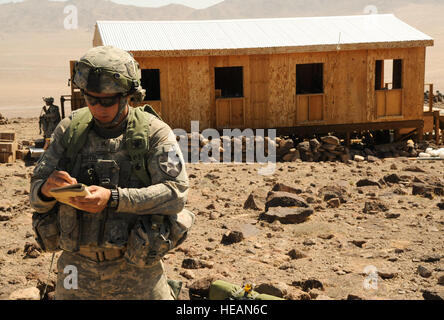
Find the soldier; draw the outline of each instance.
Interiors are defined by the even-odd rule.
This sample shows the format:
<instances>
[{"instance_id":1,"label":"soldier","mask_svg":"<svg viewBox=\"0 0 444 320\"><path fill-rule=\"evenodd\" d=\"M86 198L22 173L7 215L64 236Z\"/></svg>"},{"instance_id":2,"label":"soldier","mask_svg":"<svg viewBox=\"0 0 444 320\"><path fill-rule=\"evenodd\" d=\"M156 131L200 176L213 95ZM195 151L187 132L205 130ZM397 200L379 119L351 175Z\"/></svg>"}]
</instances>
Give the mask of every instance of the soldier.
<instances>
[{"instance_id":1,"label":"soldier","mask_svg":"<svg viewBox=\"0 0 444 320\"><path fill-rule=\"evenodd\" d=\"M438 89L436 93L436 94L438 102L443 102L444 100L444 98L442 94Z\"/></svg>"},{"instance_id":2,"label":"soldier","mask_svg":"<svg viewBox=\"0 0 444 320\"><path fill-rule=\"evenodd\" d=\"M43 100L46 104L42 109L39 121L40 133L41 134L43 129L44 137L45 139L49 139L57 126L61 119L59 111L59 107L53 104L55 98L51 97L43 97Z\"/></svg>"},{"instance_id":3,"label":"soldier","mask_svg":"<svg viewBox=\"0 0 444 320\"><path fill-rule=\"evenodd\" d=\"M149 106L135 108L129 107L129 100L142 101L145 93L140 84L141 72L138 64L128 52L110 46L91 48L75 65L74 83L84 92L87 107L74 111L70 117L63 119L54 131L52 143L36 165L31 182L30 202L35 211L33 225L37 235L37 240L42 247L63 250L57 264L58 270L55 299L175 299L178 294L166 277L161 257L184 240L194 220L194 214L184 209L189 185L183 157L171 128L161 120ZM52 196L50 189L77 183L86 184L91 196L71 198L71 204L77 208L57 202Z\"/></svg>"}]
</instances>

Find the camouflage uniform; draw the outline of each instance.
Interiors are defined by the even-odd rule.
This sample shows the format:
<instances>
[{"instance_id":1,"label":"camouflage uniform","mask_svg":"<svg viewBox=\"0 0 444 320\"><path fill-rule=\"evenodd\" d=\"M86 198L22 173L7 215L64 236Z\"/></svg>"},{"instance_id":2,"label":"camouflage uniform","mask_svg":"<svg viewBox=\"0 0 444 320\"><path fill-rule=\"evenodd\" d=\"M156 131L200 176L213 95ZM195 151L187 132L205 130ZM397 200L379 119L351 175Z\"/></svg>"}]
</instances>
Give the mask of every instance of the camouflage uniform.
<instances>
[{"instance_id":1,"label":"camouflage uniform","mask_svg":"<svg viewBox=\"0 0 444 320\"><path fill-rule=\"evenodd\" d=\"M75 112L68 118L63 119L54 131L52 142L35 167L31 183L30 201L33 208L40 213L48 212L57 204L61 231L60 240L60 247L64 250L57 264L58 272L56 290L56 299L155 299L170 300L176 298L167 282L162 261L161 260L144 267L128 263L124 252L128 251L129 234L140 217L156 215L164 218L163 223L174 221L184 209L188 190L188 179L183 159L174 134L169 126L154 116L150 116L149 124L148 147L146 158L147 168L150 183L146 186L135 175L131 166L130 157L125 141L127 134L128 119L135 110L129 107L129 113L123 122L116 127L110 128L98 127L94 121L85 143L76 157L73 168L69 173L80 182L89 185L100 185L104 177L116 184L119 196L118 208L114 209L107 208L96 214L81 211L60 203L55 200L45 201L39 191L44 182L54 170L68 170L64 166L64 156L66 149L63 143L63 136L75 117ZM78 289L66 289L64 284L69 273L64 273L66 266L76 266L78 276ZM117 164L104 174L96 170L98 163L112 163ZM172 149L177 154L179 161L169 161Z\"/></svg>"},{"instance_id":2,"label":"camouflage uniform","mask_svg":"<svg viewBox=\"0 0 444 320\"><path fill-rule=\"evenodd\" d=\"M59 111L59 107L53 104L54 99L52 98L44 98L45 103L46 102L49 107L41 110L45 112L40 117L40 124L42 131L43 129L44 137L45 139L50 138L61 119Z\"/></svg>"}]
</instances>

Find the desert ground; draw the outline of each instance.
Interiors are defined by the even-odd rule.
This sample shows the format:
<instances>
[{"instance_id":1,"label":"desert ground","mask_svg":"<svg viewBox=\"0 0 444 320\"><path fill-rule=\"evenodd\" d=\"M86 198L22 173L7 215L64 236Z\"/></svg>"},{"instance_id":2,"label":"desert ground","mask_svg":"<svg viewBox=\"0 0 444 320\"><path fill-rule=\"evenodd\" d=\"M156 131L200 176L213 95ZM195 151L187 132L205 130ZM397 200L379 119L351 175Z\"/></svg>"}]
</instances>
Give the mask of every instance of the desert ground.
<instances>
[{"instance_id":1,"label":"desert ground","mask_svg":"<svg viewBox=\"0 0 444 320\"><path fill-rule=\"evenodd\" d=\"M274 174L267 176L258 175L259 164L186 164L190 185L187 208L196 214L196 221L186 241L164 257L167 277L184 282L180 299L201 298L207 294L208 284L212 279L222 279L238 285L251 281L258 290L294 300L307 299L431 299L444 298L444 162L399 157L359 162L292 162L278 163ZM37 247L31 224L32 211L28 198L30 179L35 163L18 160L12 164L0 164L0 299L9 299L12 293L22 289L38 288L41 293L47 282L49 295L44 298L52 299L56 275L55 263L47 280L51 257L51 253L41 253ZM285 223L263 219L267 194L278 184L314 209L313 214L301 223ZM18 142L39 138L37 118L14 118L8 124L0 126L0 130L16 130ZM326 187L336 192L336 201L327 200ZM418 184L425 186L425 190L413 191ZM250 197L249 206L243 208Z\"/></svg>"}]
</instances>

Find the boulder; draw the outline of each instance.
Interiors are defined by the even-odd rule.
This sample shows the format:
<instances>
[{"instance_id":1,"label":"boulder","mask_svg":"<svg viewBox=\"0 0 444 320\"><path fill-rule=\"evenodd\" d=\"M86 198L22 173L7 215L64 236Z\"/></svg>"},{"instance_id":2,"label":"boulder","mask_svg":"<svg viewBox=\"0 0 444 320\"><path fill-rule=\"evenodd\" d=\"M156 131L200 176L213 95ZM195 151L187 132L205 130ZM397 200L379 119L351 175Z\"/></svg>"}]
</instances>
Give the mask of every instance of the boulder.
<instances>
[{"instance_id":1,"label":"boulder","mask_svg":"<svg viewBox=\"0 0 444 320\"><path fill-rule=\"evenodd\" d=\"M268 211L261 214L259 218L266 221L270 222L274 222L276 220L284 224L292 224L305 222L308 218L314 212L312 208L290 207L270 207Z\"/></svg>"},{"instance_id":2,"label":"boulder","mask_svg":"<svg viewBox=\"0 0 444 320\"><path fill-rule=\"evenodd\" d=\"M340 145L340 141L337 137L333 136L323 136L325 137L321 137L321 141L326 144L329 144L337 146Z\"/></svg>"},{"instance_id":3,"label":"boulder","mask_svg":"<svg viewBox=\"0 0 444 320\"><path fill-rule=\"evenodd\" d=\"M303 198L296 195L292 193L280 191L275 192L271 190L267 197L267 201L265 205L265 211L268 211L272 207L295 207L308 208L309 206Z\"/></svg>"},{"instance_id":4,"label":"boulder","mask_svg":"<svg viewBox=\"0 0 444 320\"><path fill-rule=\"evenodd\" d=\"M282 183L277 183L273 186L272 191L281 191L289 193L298 194L304 193L303 192L303 190L298 188L296 188L286 185Z\"/></svg>"}]
</instances>

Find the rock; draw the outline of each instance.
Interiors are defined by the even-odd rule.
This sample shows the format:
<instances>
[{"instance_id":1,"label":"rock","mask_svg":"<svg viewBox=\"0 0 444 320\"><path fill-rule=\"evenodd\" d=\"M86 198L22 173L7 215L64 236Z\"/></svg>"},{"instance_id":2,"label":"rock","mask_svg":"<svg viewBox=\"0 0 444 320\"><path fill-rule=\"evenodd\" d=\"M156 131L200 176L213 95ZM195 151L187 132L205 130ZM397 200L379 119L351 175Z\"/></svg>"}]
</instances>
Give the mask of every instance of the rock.
<instances>
[{"instance_id":1,"label":"rock","mask_svg":"<svg viewBox=\"0 0 444 320\"><path fill-rule=\"evenodd\" d=\"M11 249L7 251L7 253L8 255L13 254L19 251L21 249L17 247L18 248Z\"/></svg>"},{"instance_id":2,"label":"rock","mask_svg":"<svg viewBox=\"0 0 444 320\"><path fill-rule=\"evenodd\" d=\"M378 182L365 178L367 179L362 179L360 180L356 183L357 187L374 186L379 186L377 187L381 188L381 186Z\"/></svg>"},{"instance_id":3,"label":"rock","mask_svg":"<svg viewBox=\"0 0 444 320\"><path fill-rule=\"evenodd\" d=\"M385 175L383 178L383 180L387 183L397 184L403 180L396 174L391 174L389 175Z\"/></svg>"},{"instance_id":4,"label":"rock","mask_svg":"<svg viewBox=\"0 0 444 320\"><path fill-rule=\"evenodd\" d=\"M27 242L24 247L24 251L23 251L25 254L24 259L28 258L32 258L34 259L39 257L41 252L41 250L37 245L33 243Z\"/></svg>"},{"instance_id":5,"label":"rock","mask_svg":"<svg viewBox=\"0 0 444 320\"><path fill-rule=\"evenodd\" d=\"M409 166L407 167L406 167L402 170L407 171L414 172L425 173L426 171L421 168L417 166Z\"/></svg>"},{"instance_id":6,"label":"rock","mask_svg":"<svg viewBox=\"0 0 444 320\"><path fill-rule=\"evenodd\" d=\"M397 277L398 273L394 272L380 271L378 271L378 275L383 279L385 280L389 279L393 279L393 278Z\"/></svg>"},{"instance_id":7,"label":"rock","mask_svg":"<svg viewBox=\"0 0 444 320\"><path fill-rule=\"evenodd\" d=\"M321 143L316 139L311 139L309 142L310 146L312 151L315 152L318 150L321 145Z\"/></svg>"},{"instance_id":8,"label":"rock","mask_svg":"<svg viewBox=\"0 0 444 320\"><path fill-rule=\"evenodd\" d=\"M194 282L190 285L188 289L189 289L190 299L193 300L197 299L208 298L210 286L214 281L218 280L218 276L210 276L198 280Z\"/></svg>"},{"instance_id":9,"label":"rock","mask_svg":"<svg viewBox=\"0 0 444 320\"><path fill-rule=\"evenodd\" d=\"M287 300L311 300L309 293L308 293L296 288L292 288L292 290L286 295L283 297Z\"/></svg>"},{"instance_id":10,"label":"rock","mask_svg":"<svg viewBox=\"0 0 444 320\"><path fill-rule=\"evenodd\" d=\"M297 147L300 152L305 152L303 153L311 151L310 144L310 142L309 141L305 141L300 143L299 143Z\"/></svg>"},{"instance_id":11,"label":"rock","mask_svg":"<svg viewBox=\"0 0 444 320\"><path fill-rule=\"evenodd\" d=\"M286 254L291 257L290 258L294 260L299 259L301 259L307 257L302 251L296 249L292 249Z\"/></svg>"},{"instance_id":12,"label":"rock","mask_svg":"<svg viewBox=\"0 0 444 320\"><path fill-rule=\"evenodd\" d=\"M214 203L209 204L206 208L208 210L214 210L215 208L215 207Z\"/></svg>"},{"instance_id":13,"label":"rock","mask_svg":"<svg viewBox=\"0 0 444 320\"><path fill-rule=\"evenodd\" d=\"M437 205L440 210L444 210L444 201L442 201L442 202L437 204Z\"/></svg>"},{"instance_id":14,"label":"rock","mask_svg":"<svg viewBox=\"0 0 444 320\"><path fill-rule=\"evenodd\" d=\"M308 218L314 212L312 208L306 208L284 207L271 207L268 211L261 214L259 218L260 219L270 222L274 222L276 220L284 224L292 224L305 222Z\"/></svg>"},{"instance_id":15,"label":"rock","mask_svg":"<svg viewBox=\"0 0 444 320\"><path fill-rule=\"evenodd\" d=\"M277 283L263 283L255 287L254 290L255 291L262 294L266 294L282 298L286 295L288 291L288 286L284 283L279 283L281 282Z\"/></svg>"},{"instance_id":16,"label":"rock","mask_svg":"<svg viewBox=\"0 0 444 320\"><path fill-rule=\"evenodd\" d=\"M186 301L186 300L190 300L190 294L189 289L183 286L182 287L181 289L178 297L177 300Z\"/></svg>"},{"instance_id":17,"label":"rock","mask_svg":"<svg viewBox=\"0 0 444 320\"><path fill-rule=\"evenodd\" d=\"M197 269L199 268L199 264L197 260L192 258L187 258L182 261L182 268L189 269Z\"/></svg>"},{"instance_id":18,"label":"rock","mask_svg":"<svg viewBox=\"0 0 444 320\"><path fill-rule=\"evenodd\" d=\"M432 272L426 268L420 265L419 265L417 269L418 274L423 277L425 278L429 278L432 274Z\"/></svg>"},{"instance_id":19,"label":"rock","mask_svg":"<svg viewBox=\"0 0 444 320\"><path fill-rule=\"evenodd\" d=\"M294 145L293 140L289 139L284 139L279 142L279 148L286 149L290 149L294 147Z\"/></svg>"},{"instance_id":20,"label":"rock","mask_svg":"<svg viewBox=\"0 0 444 320\"><path fill-rule=\"evenodd\" d=\"M282 183L278 183L273 186L272 191L278 192L279 191L296 194L300 194L303 193L303 190L298 188L294 188L286 185Z\"/></svg>"},{"instance_id":21,"label":"rock","mask_svg":"<svg viewBox=\"0 0 444 320\"><path fill-rule=\"evenodd\" d=\"M363 298L357 295L351 294L349 294L346 299L347 300L364 300Z\"/></svg>"},{"instance_id":22,"label":"rock","mask_svg":"<svg viewBox=\"0 0 444 320\"><path fill-rule=\"evenodd\" d=\"M258 188L251 192L244 204L244 209L246 209L261 210L261 211L265 210L265 204L268 191L262 188Z\"/></svg>"},{"instance_id":23,"label":"rock","mask_svg":"<svg viewBox=\"0 0 444 320\"><path fill-rule=\"evenodd\" d=\"M340 145L340 141L337 137L333 136L323 136L325 137L321 137L321 141L326 144L330 144L336 146Z\"/></svg>"},{"instance_id":24,"label":"rock","mask_svg":"<svg viewBox=\"0 0 444 320\"><path fill-rule=\"evenodd\" d=\"M311 239L306 239L308 240L304 240L303 243L305 246L311 246L317 244Z\"/></svg>"},{"instance_id":25,"label":"rock","mask_svg":"<svg viewBox=\"0 0 444 320\"><path fill-rule=\"evenodd\" d=\"M363 244L367 243L366 242L365 240L352 240L351 243L352 243L358 247L362 248Z\"/></svg>"},{"instance_id":26,"label":"rock","mask_svg":"<svg viewBox=\"0 0 444 320\"><path fill-rule=\"evenodd\" d=\"M322 148L328 151L333 152L336 148L338 146L331 144L324 144L323 143Z\"/></svg>"},{"instance_id":27,"label":"rock","mask_svg":"<svg viewBox=\"0 0 444 320\"><path fill-rule=\"evenodd\" d=\"M221 243L225 245L228 245L240 242L244 239L244 236L242 232L234 230L235 231L228 232L224 234L222 238Z\"/></svg>"},{"instance_id":28,"label":"rock","mask_svg":"<svg viewBox=\"0 0 444 320\"><path fill-rule=\"evenodd\" d=\"M185 258L182 262L182 268L189 269L211 268L213 268L214 264L214 263L203 260L196 259L192 258Z\"/></svg>"},{"instance_id":29,"label":"rock","mask_svg":"<svg viewBox=\"0 0 444 320\"><path fill-rule=\"evenodd\" d=\"M399 213L388 213L384 216L388 219L395 219L401 216L400 215Z\"/></svg>"},{"instance_id":30,"label":"rock","mask_svg":"<svg viewBox=\"0 0 444 320\"><path fill-rule=\"evenodd\" d=\"M268 211L270 207L297 207L308 208L309 206L303 198L296 195L292 193L279 191L275 192L271 191L268 195L267 200L265 206L265 211Z\"/></svg>"},{"instance_id":31,"label":"rock","mask_svg":"<svg viewBox=\"0 0 444 320\"><path fill-rule=\"evenodd\" d=\"M399 188L395 188L393 191L394 194L401 195L407 195L407 192L402 189L403 188L397 187Z\"/></svg>"},{"instance_id":32,"label":"rock","mask_svg":"<svg viewBox=\"0 0 444 320\"><path fill-rule=\"evenodd\" d=\"M427 300L444 300L444 291L438 291L440 292L435 291L423 290L423 294L422 294L424 299Z\"/></svg>"},{"instance_id":33,"label":"rock","mask_svg":"<svg viewBox=\"0 0 444 320\"><path fill-rule=\"evenodd\" d=\"M220 216L220 214L218 212L212 211L209 216L209 219L212 220L217 220Z\"/></svg>"},{"instance_id":34,"label":"rock","mask_svg":"<svg viewBox=\"0 0 444 320\"><path fill-rule=\"evenodd\" d=\"M334 300L334 299L328 296L320 294L321 295L319 295L314 299L317 300Z\"/></svg>"},{"instance_id":35,"label":"rock","mask_svg":"<svg viewBox=\"0 0 444 320\"><path fill-rule=\"evenodd\" d=\"M444 287L444 275L441 275L438 279L438 283L439 285L443 285Z\"/></svg>"},{"instance_id":36,"label":"rock","mask_svg":"<svg viewBox=\"0 0 444 320\"><path fill-rule=\"evenodd\" d=\"M346 189L342 187L338 186L330 185L332 186L325 186L320 189L318 193L318 197L322 198L325 202L333 198L339 198L340 202L345 204L348 200L348 195Z\"/></svg>"},{"instance_id":37,"label":"rock","mask_svg":"<svg viewBox=\"0 0 444 320\"><path fill-rule=\"evenodd\" d=\"M288 153L283 156L282 159L285 162L294 162L299 159L301 158L298 150L294 148L293 148L289 150Z\"/></svg>"},{"instance_id":38,"label":"rock","mask_svg":"<svg viewBox=\"0 0 444 320\"><path fill-rule=\"evenodd\" d=\"M327 201L327 207L332 208L338 208L340 205L340 199L338 198L333 198Z\"/></svg>"},{"instance_id":39,"label":"rock","mask_svg":"<svg viewBox=\"0 0 444 320\"><path fill-rule=\"evenodd\" d=\"M353 159L354 159L354 161L358 162L362 162L366 159L364 157L359 155L355 155Z\"/></svg>"},{"instance_id":40,"label":"rock","mask_svg":"<svg viewBox=\"0 0 444 320\"><path fill-rule=\"evenodd\" d=\"M379 212L385 212L389 210L389 209L386 204L380 201L366 201L365 204L363 211L365 213L373 214Z\"/></svg>"},{"instance_id":41,"label":"rock","mask_svg":"<svg viewBox=\"0 0 444 320\"><path fill-rule=\"evenodd\" d=\"M0 215L0 222L7 221L11 220L12 218L11 216L7 215Z\"/></svg>"},{"instance_id":42,"label":"rock","mask_svg":"<svg viewBox=\"0 0 444 320\"><path fill-rule=\"evenodd\" d=\"M436 255L426 255L420 258L422 259L419 259L423 262L431 263L435 262L440 261L441 257L442 256Z\"/></svg>"},{"instance_id":43,"label":"rock","mask_svg":"<svg viewBox=\"0 0 444 320\"><path fill-rule=\"evenodd\" d=\"M32 288L20 289L22 290L17 290L11 293L9 297L9 300L40 300L40 293L39 289L35 287L30 287Z\"/></svg>"},{"instance_id":44,"label":"rock","mask_svg":"<svg viewBox=\"0 0 444 320\"><path fill-rule=\"evenodd\" d=\"M322 235L318 235L318 237L325 240L329 240L333 238L335 236L332 234L320 234Z\"/></svg>"},{"instance_id":45,"label":"rock","mask_svg":"<svg viewBox=\"0 0 444 320\"><path fill-rule=\"evenodd\" d=\"M317 289L324 291L324 288L323 283L316 279L308 279L306 280L298 281L294 281L292 282L292 286L300 287L303 291L307 292L314 288Z\"/></svg>"},{"instance_id":46,"label":"rock","mask_svg":"<svg viewBox=\"0 0 444 320\"><path fill-rule=\"evenodd\" d=\"M180 275L181 275L187 279L190 280L194 279L195 277L194 273L190 270L186 270L180 273Z\"/></svg>"}]
</instances>

